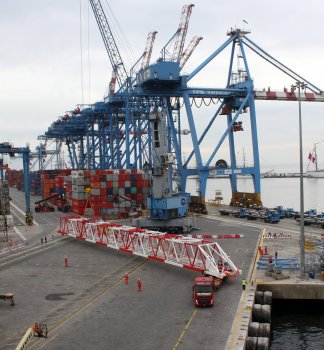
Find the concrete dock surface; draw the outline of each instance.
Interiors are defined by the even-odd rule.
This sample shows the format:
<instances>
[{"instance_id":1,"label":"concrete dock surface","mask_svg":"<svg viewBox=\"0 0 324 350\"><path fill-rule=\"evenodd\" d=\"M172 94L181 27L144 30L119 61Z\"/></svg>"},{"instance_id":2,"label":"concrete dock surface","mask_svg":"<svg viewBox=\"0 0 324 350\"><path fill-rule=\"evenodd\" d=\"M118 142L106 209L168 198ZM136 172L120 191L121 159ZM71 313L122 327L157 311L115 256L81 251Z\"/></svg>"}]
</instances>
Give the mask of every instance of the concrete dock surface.
<instances>
[{"instance_id":1,"label":"concrete dock surface","mask_svg":"<svg viewBox=\"0 0 324 350\"><path fill-rule=\"evenodd\" d=\"M289 269L282 269L282 279L275 279L267 270L269 255L274 260L277 251L277 259L299 259L299 226L294 220L286 219L275 225L220 216L217 207L209 207L209 214L196 217L196 230L191 234L243 234L245 238L217 240L243 274L234 280L227 281L217 293L215 307L196 309L193 304L191 286L197 273L131 255L89 243L63 237L57 234L59 218L63 213L42 213L36 218L39 224L31 227L18 225L7 232L13 241L13 247L23 244L21 248L0 254L0 267L1 293L10 292L15 294L15 307L6 302L0 304L0 349L15 349L28 328L35 322L47 323L49 331L47 339L33 337L27 344L27 349L133 349L244 349L256 290L272 290L274 298L311 296L323 299L324 284L318 272L307 271L301 279L299 269L291 265ZM305 227L306 242L311 243L321 241L323 230L317 228ZM319 249L309 243L305 260L315 261L319 255ZM136 282L139 277L143 282L143 292L137 292ZM241 278L247 279L248 285L244 292L241 286ZM129 275L129 284L125 285L123 277L127 271ZM64 267L64 257L68 257L69 267Z\"/></svg>"}]
</instances>

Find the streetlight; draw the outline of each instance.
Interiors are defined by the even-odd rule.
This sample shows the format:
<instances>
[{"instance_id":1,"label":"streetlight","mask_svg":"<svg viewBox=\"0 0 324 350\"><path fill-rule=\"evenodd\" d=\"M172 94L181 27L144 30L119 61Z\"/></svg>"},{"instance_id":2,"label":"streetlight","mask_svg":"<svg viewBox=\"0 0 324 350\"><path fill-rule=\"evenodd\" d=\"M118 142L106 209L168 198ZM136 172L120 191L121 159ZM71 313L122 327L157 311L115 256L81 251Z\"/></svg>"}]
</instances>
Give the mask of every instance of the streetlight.
<instances>
[{"instance_id":1,"label":"streetlight","mask_svg":"<svg viewBox=\"0 0 324 350\"><path fill-rule=\"evenodd\" d=\"M304 228L304 199L303 176L303 159L302 136L302 130L301 107L301 94L300 90L306 88L307 84L303 83L304 82L297 81L295 85L292 85L292 91L294 91L297 87L298 91L298 95L299 115L299 148L300 182L300 278L304 278L305 268L305 254L304 245L305 241Z\"/></svg>"}]
</instances>

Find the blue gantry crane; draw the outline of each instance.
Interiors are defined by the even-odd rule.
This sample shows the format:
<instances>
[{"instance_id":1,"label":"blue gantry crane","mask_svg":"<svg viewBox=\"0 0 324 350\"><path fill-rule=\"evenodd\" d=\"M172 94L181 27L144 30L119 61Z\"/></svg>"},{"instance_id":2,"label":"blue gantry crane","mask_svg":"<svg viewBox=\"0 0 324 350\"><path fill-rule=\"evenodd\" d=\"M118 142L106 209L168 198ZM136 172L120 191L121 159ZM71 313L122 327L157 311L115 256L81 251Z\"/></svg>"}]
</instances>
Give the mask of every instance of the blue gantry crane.
<instances>
[{"instance_id":1,"label":"blue gantry crane","mask_svg":"<svg viewBox=\"0 0 324 350\"><path fill-rule=\"evenodd\" d=\"M195 69L189 75L181 75L179 63L171 61L161 60L138 73L136 93L141 96L153 96L159 98L168 117L168 125L171 141L174 147L174 153L177 160L182 186L184 186L189 175L198 175L200 183L200 203L204 202L208 175L210 170L215 170L217 174L230 176L232 190L232 204L241 204L249 206L256 205L261 205L260 168L255 103L255 99L260 99L296 101L299 97L293 92L284 91L284 95L261 91L255 91L245 50L246 46L296 81L306 83L308 88L313 92L302 94L301 99L307 101L324 101L323 91L318 88L268 54L246 36L249 32L236 28L228 32L229 39L215 51ZM198 74L228 46L232 46L226 84L225 88L216 88L194 87L189 85ZM180 150L180 140L175 131L176 127L172 118L173 108L172 99L179 99L183 101L187 120L190 127L190 132L193 148L188 158L183 163ZM250 125L253 154L253 166L241 168L237 166L235 146L235 132L243 131L242 120L248 121ZM206 127L199 137L197 131L197 122L192 102L198 100L210 103L217 98L220 102L212 114ZM212 127L223 115L227 121L227 126L220 138L210 149L207 159L203 158L201 147L204 140L208 138ZM238 191L237 184L237 175L252 175L255 193L243 193ZM217 153L226 139L228 140L230 155L230 165L216 162ZM243 63L243 67L235 70L234 61L236 50L238 50L238 56ZM189 162L195 157L196 168L189 168Z\"/></svg>"},{"instance_id":2,"label":"blue gantry crane","mask_svg":"<svg viewBox=\"0 0 324 350\"><path fill-rule=\"evenodd\" d=\"M169 183L166 193L158 194L153 188L154 198L151 196L151 214L156 218L177 215L181 217L186 210L182 206L181 196L187 198L185 190L188 177L194 175L198 177L199 185L199 194L195 200L203 208L205 202L207 179L210 171L214 170L216 174L228 176L232 185L232 205L261 206L260 168L255 100L274 100L297 101L298 97L294 91L273 92L269 90L255 91L246 53L246 49L251 50L284 73L293 81L306 84L309 91L301 93L300 99L304 101L324 101L323 91L274 58L248 37L249 32L238 28L233 28L227 33L229 38L197 67L190 74L181 74L182 68L201 39L195 36L184 51L184 45L193 5L184 5L178 29L161 51L161 55L155 63L148 65L148 61L138 69L136 63L129 74L126 70L102 7L99 0L90 0L118 85L104 101L78 108L52 124L43 137L50 139L59 139L67 144L73 169L112 169L136 167L149 169L159 185ZM197 87L197 78L201 72L207 70L211 62L228 47L230 55L226 79L220 89L220 82L213 82L211 87ZM238 167L236 155L237 132L249 132L243 128L243 122L249 125L253 157L253 165L246 167ZM192 150L184 161L182 155L182 139L181 126L185 123L189 125ZM241 193L237 185L237 175L251 175L253 179L254 193ZM218 154L225 141L228 142L229 162L220 161ZM215 124L226 119L226 126L217 140L213 134ZM162 153L156 146L155 131L163 136L166 144ZM176 214L172 204L168 212L168 203L172 203L172 198L180 195L180 205ZM148 38L145 51L150 57L155 35ZM175 174L179 179L178 188L174 191L172 182ZM198 109L209 105L202 119ZM201 149L206 142L210 150L207 156ZM200 131L198 125L205 122L204 129ZM240 64L234 64L237 57ZM173 50L168 49L174 43ZM185 200L186 207L189 200Z\"/></svg>"},{"instance_id":3,"label":"blue gantry crane","mask_svg":"<svg viewBox=\"0 0 324 350\"><path fill-rule=\"evenodd\" d=\"M30 152L29 147L14 147L8 142L2 142L4 143L0 143L0 154L7 154L11 157L13 157L17 154L22 154L23 158L23 166L24 184L24 188L26 208L26 214L25 218L28 225L32 225L33 223L33 217L31 212L30 203L30 184L29 161L29 154Z\"/></svg>"}]
</instances>

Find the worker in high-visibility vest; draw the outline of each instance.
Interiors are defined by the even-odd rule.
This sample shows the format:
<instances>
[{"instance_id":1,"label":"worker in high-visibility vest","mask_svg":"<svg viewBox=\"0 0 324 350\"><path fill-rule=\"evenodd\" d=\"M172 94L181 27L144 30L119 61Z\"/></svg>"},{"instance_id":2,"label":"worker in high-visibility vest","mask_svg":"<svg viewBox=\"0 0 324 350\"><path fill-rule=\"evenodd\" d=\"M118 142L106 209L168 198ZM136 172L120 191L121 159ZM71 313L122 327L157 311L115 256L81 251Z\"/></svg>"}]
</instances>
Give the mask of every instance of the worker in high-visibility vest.
<instances>
[{"instance_id":1,"label":"worker in high-visibility vest","mask_svg":"<svg viewBox=\"0 0 324 350\"><path fill-rule=\"evenodd\" d=\"M242 289L245 290L247 285L247 281L244 279L242 279Z\"/></svg>"}]
</instances>

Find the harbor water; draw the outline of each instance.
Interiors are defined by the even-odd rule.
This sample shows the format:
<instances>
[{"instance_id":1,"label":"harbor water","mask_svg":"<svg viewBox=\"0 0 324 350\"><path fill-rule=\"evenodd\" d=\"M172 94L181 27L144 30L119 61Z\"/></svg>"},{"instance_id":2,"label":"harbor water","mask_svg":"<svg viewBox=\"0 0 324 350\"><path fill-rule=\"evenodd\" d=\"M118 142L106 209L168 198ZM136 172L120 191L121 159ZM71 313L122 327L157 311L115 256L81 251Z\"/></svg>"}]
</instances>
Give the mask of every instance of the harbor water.
<instances>
[{"instance_id":1,"label":"harbor water","mask_svg":"<svg viewBox=\"0 0 324 350\"><path fill-rule=\"evenodd\" d=\"M324 302L317 300L298 301L292 300L274 300L272 307L272 330L271 345L270 350L287 350L291 349L298 350L324 350Z\"/></svg>"},{"instance_id":2,"label":"harbor water","mask_svg":"<svg viewBox=\"0 0 324 350\"><path fill-rule=\"evenodd\" d=\"M300 182L299 178L261 178L261 198L264 206L269 208L281 205L285 208L292 208L299 211L300 207ZM304 210L315 209L319 212L324 212L324 178L304 178ZM209 178L207 182L206 201L215 198L215 191L222 190L223 202L225 204L229 204L231 199L231 188L229 178ZM240 177L238 180L238 192L254 192L252 177ZM196 179L192 178L188 180L187 187L187 191L193 195L197 195L196 189L197 187L197 183Z\"/></svg>"}]
</instances>

